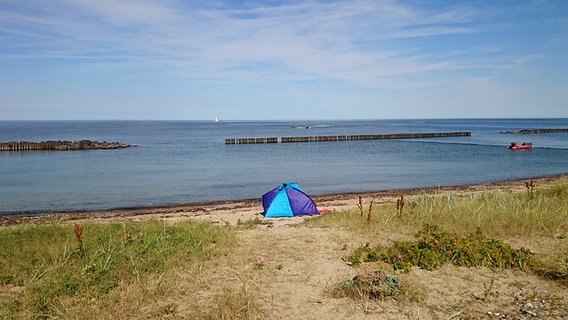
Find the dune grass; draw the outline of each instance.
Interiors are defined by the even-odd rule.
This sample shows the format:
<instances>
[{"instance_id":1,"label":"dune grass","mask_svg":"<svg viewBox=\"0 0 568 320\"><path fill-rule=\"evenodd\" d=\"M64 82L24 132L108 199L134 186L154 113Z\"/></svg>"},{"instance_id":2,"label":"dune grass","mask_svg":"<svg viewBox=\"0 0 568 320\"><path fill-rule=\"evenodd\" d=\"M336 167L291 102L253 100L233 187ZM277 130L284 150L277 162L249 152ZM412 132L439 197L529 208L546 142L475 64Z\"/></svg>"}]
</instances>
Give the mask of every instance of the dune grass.
<instances>
[{"instance_id":1,"label":"dune grass","mask_svg":"<svg viewBox=\"0 0 568 320\"><path fill-rule=\"evenodd\" d=\"M362 210L356 209L322 215L306 221L304 225L309 226L344 228L365 234L371 234L386 230L401 234L413 235L425 225L438 225L452 233L465 234L475 232L478 228L485 234L492 237L508 238L534 236L557 238L568 238L568 183L559 183L523 192L515 192L500 190L492 190L461 195L455 192L427 193L404 197L404 207L397 209L396 202L377 204L370 203L374 199L362 199ZM371 208L369 221L369 207Z\"/></svg>"},{"instance_id":2,"label":"dune grass","mask_svg":"<svg viewBox=\"0 0 568 320\"><path fill-rule=\"evenodd\" d=\"M152 220L143 222L86 223L80 226L83 230L80 238L74 231L74 226L68 223L54 224L22 225L0 229L0 285L12 288L25 288L21 293L1 300L0 318L47 318L73 315L80 318L89 318L93 314L105 314L104 309L131 299L129 305L142 307L145 302L176 288L173 282L176 270L197 266L201 268L212 257L226 252L233 242L235 234L228 228L213 227L209 224L188 222L171 225L161 221ZM113 314L120 319L121 314Z\"/></svg>"}]
</instances>

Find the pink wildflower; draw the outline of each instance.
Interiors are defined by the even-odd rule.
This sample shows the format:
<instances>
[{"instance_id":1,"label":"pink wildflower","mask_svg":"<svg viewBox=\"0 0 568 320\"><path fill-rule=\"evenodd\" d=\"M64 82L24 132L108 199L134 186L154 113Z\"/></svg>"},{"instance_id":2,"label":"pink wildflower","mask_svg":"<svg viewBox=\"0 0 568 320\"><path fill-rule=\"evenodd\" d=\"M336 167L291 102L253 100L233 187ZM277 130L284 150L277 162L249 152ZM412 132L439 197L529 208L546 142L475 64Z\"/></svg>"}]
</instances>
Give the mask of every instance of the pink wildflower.
<instances>
[{"instance_id":1,"label":"pink wildflower","mask_svg":"<svg viewBox=\"0 0 568 320\"><path fill-rule=\"evenodd\" d=\"M396 257L398 258L396 259L402 260L404 256L403 255L402 253L398 253Z\"/></svg>"},{"instance_id":2,"label":"pink wildflower","mask_svg":"<svg viewBox=\"0 0 568 320\"><path fill-rule=\"evenodd\" d=\"M264 269L264 260L261 258L257 258L256 263L254 268L257 270L261 270Z\"/></svg>"}]
</instances>

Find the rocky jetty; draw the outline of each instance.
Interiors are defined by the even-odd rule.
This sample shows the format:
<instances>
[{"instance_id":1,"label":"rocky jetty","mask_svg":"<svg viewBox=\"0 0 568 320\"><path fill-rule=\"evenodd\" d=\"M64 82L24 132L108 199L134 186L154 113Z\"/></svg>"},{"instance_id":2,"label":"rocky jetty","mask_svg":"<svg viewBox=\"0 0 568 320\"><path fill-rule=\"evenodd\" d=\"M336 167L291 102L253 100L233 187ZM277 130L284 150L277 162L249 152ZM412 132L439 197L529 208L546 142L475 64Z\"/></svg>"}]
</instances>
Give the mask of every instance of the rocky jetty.
<instances>
[{"instance_id":1,"label":"rocky jetty","mask_svg":"<svg viewBox=\"0 0 568 320\"><path fill-rule=\"evenodd\" d=\"M507 131L503 133L510 134L534 134L553 133L564 133L568 132L568 129L523 129L521 130Z\"/></svg>"},{"instance_id":2,"label":"rocky jetty","mask_svg":"<svg viewBox=\"0 0 568 320\"><path fill-rule=\"evenodd\" d=\"M0 143L0 151L33 151L48 150L59 151L76 150L99 149L115 149L132 147L131 145L118 142L103 142L87 140L73 141L60 141L46 141L38 142L16 141Z\"/></svg>"}]
</instances>

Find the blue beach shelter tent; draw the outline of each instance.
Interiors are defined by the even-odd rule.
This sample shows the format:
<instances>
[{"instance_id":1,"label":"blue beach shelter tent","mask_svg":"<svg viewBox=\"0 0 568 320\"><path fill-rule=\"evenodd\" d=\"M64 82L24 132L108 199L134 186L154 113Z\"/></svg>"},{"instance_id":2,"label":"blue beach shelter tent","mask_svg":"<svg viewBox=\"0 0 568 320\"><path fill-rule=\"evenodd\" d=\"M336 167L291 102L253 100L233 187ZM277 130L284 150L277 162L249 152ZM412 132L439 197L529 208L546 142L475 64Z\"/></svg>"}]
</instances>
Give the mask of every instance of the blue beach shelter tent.
<instances>
[{"instance_id":1,"label":"blue beach shelter tent","mask_svg":"<svg viewBox=\"0 0 568 320\"><path fill-rule=\"evenodd\" d=\"M301 188L295 183L284 184L285 183L269 191L262 196L262 199L264 210L263 214L265 218L281 217L291 217L305 215L312 215L319 214L317 207L311 198L301 190Z\"/></svg>"}]
</instances>

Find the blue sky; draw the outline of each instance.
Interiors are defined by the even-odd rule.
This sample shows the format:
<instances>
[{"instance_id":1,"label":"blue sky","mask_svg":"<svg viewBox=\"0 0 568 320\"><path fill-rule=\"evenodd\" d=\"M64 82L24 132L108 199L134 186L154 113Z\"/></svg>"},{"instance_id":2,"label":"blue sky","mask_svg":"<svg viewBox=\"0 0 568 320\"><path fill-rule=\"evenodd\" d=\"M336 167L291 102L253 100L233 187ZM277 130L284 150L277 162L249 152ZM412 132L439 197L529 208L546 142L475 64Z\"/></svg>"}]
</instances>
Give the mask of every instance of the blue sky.
<instances>
[{"instance_id":1,"label":"blue sky","mask_svg":"<svg viewBox=\"0 0 568 320\"><path fill-rule=\"evenodd\" d=\"M434 118L568 117L568 0L443 1L368 1L364 0L262 1L104 0L90 1L68 0L1 0L0 5L0 120L103 119L158 119L209 120L216 116L223 120L383 119Z\"/></svg>"}]
</instances>

